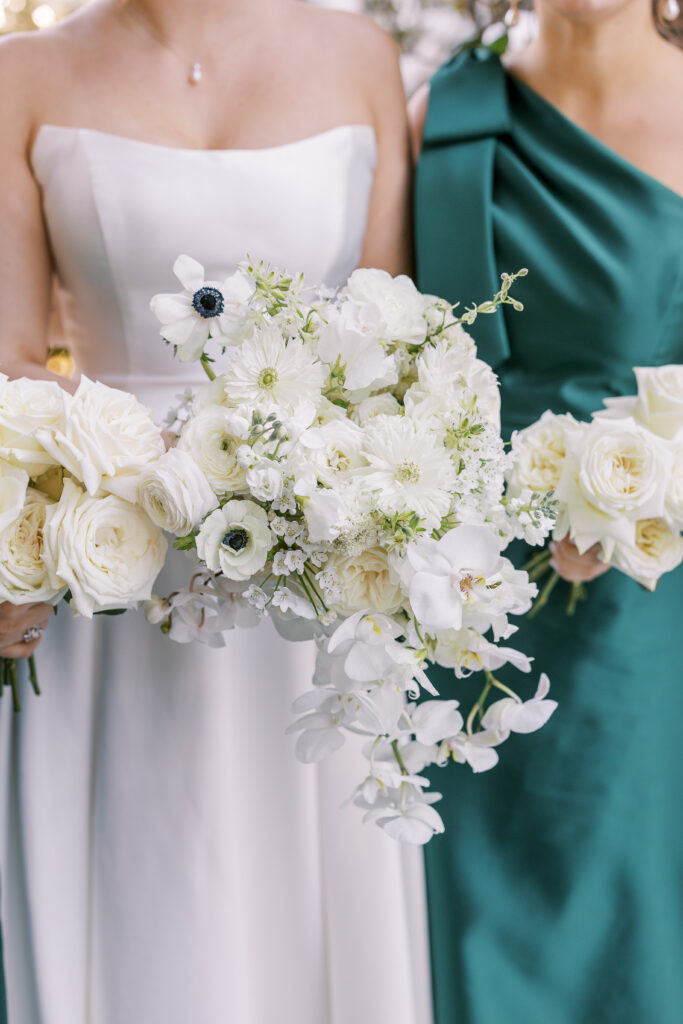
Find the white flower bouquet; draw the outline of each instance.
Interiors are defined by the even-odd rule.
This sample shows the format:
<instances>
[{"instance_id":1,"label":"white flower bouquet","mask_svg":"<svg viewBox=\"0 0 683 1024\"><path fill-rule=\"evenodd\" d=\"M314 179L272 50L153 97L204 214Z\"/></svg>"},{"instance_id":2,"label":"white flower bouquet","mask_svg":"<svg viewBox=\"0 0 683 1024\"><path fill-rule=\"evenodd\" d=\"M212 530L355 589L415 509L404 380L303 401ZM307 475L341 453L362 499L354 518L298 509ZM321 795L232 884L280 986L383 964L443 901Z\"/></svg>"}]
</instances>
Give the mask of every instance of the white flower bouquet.
<instances>
[{"instance_id":1,"label":"white flower bouquet","mask_svg":"<svg viewBox=\"0 0 683 1024\"><path fill-rule=\"evenodd\" d=\"M654 590L661 576L682 564L683 556L683 366L665 366L654 368L636 368L637 396L605 399L605 408L594 413L592 422L579 422L571 416L546 412L537 422L512 437L513 460L507 476L509 500L524 500L530 492L547 492L557 503L558 516L553 536L556 541L568 536L582 553L597 545L601 560L629 576L649 590ZM551 553L542 551L528 566L533 579L551 572ZM552 572L533 611L543 607L559 578ZM570 614L586 595L583 585L573 584L568 609Z\"/></svg>"},{"instance_id":2,"label":"white flower bouquet","mask_svg":"<svg viewBox=\"0 0 683 1024\"><path fill-rule=\"evenodd\" d=\"M166 558L167 543L162 531L136 503L139 478L144 468L162 455L166 445L149 412L134 397L83 377L73 397L55 382L25 379L9 380L4 375L0 379L0 600L19 605L40 602L56 605L65 596L75 613L90 618L95 613L125 610L150 597L154 582ZM16 710L19 706L17 667L13 659L1 659L0 692L6 683L11 689ZM30 658L29 673L34 689L39 692L35 664Z\"/></svg>"},{"instance_id":3,"label":"white flower bouquet","mask_svg":"<svg viewBox=\"0 0 683 1024\"><path fill-rule=\"evenodd\" d=\"M337 295L305 292L302 277L290 277L256 262L246 262L226 282L206 282L201 265L181 256L174 267L184 291L152 299L162 334L181 360L200 360L212 380L171 412L169 423L178 444L147 469L140 482L140 503L154 522L176 536L175 546L190 552L195 560L193 580L184 591L148 602L147 617L180 643L195 639L221 645L225 629L268 617L287 639L317 639L319 653L313 686L294 703L297 757L306 762L319 761L340 748L349 732L367 737L354 802L395 839L422 844L444 827L422 772L430 764L467 763L478 772L498 762L497 748L511 733L537 730L554 710L545 676L532 699L525 701L492 675L505 662L530 672L530 659L501 643L516 631L507 616L528 611L537 588L500 553L512 536L546 536L554 521L540 494L509 502L504 497L505 450L500 434L498 381L462 326L506 303L521 307L508 293L515 277L506 275L495 298L456 317L450 304L418 292L410 279L375 270L357 270ZM481 670L485 676L480 697L464 710L456 699L440 699L425 670L430 663L446 666L459 679Z\"/></svg>"}]
</instances>

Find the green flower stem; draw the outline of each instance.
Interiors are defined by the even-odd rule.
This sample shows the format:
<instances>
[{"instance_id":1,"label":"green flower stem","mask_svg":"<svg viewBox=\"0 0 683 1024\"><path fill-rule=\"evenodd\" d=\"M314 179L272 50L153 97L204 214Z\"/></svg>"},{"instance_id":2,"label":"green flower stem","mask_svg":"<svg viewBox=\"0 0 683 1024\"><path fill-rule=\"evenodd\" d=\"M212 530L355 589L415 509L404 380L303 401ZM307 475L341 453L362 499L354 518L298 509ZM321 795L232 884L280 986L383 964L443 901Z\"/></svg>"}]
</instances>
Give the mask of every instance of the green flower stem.
<instances>
[{"instance_id":1,"label":"green flower stem","mask_svg":"<svg viewBox=\"0 0 683 1024\"><path fill-rule=\"evenodd\" d=\"M508 696L515 700L516 702L520 702L519 696L512 690L506 686L498 680L491 676L491 685L495 687L503 692Z\"/></svg>"},{"instance_id":2,"label":"green flower stem","mask_svg":"<svg viewBox=\"0 0 683 1024\"><path fill-rule=\"evenodd\" d=\"M580 582L573 582L571 585L569 598L567 604L567 616L574 616L578 603L586 600L588 595L585 585Z\"/></svg>"},{"instance_id":3,"label":"green flower stem","mask_svg":"<svg viewBox=\"0 0 683 1024\"><path fill-rule=\"evenodd\" d=\"M28 660L29 676L30 682L35 694L39 696L41 692L38 680L37 669L34 655L31 655Z\"/></svg>"},{"instance_id":4,"label":"green flower stem","mask_svg":"<svg viewBox=\"0 0 683 1024\"><path fill-rule=\"evenodd\" d=\"M21 706L19 692L18 677L17 662L13 659L6 659L9 677L9 682L12 692L13 709L15 713L19 712L21 710Z\"/></svg>"},{"instance_id":5,"label":"green flower stem","mask_svg":"<svg viewBox=\"0 0 683 1024\"><path fill-rule=\"evenodd\" d=\"M533 619L547 604L553 591L561 577L554 570L553 572L530 611L527 614L529 619Z\"/></svg>"},{"instance_id":6,"label":"green flower stem","mask_svg":"<svg viewBox=\"0 0 683 1024\"><path fill-rule=\"evenodd\" d=\"M214 381L216 379L216 375L212 368L210 364L210 360L206 353L203 353L200 359L200 362L206 374L210 381Z\"/></svg>"},{"instance_id":7,"label":"green flower stem","mask_svg":"<svg viewBox=\"0 0 683 1024\"><path fill-rule=\"evenodd\" d=\"M466 724L466 730L469 737L473 734L473 723L478 712L480 725L482 719L485 701L492 686L496 684L496 681L490 672L486 670L486 683L477 700L469 712Z\"/></svg>"},{"instance_id":8,"label":"green flower stem","mask_svg":"<svg viewBox=\"0 0 683 1024\"><path fill-rule=\"evenodd\" d=\"M523 567L524 571L530 572L540 565L549 563L551 559L552 555L549 549L545 548L537 553L529 559Z\"/></svg>"},{"instance_id":9,"label":"green flower stem","mask_svg":"<svg viewBox=\"0 0 683 1024\"><path fill-rule=\"evenodd\" d=\"M400 752L398 748L398 740L394 740L391 744L392 751L398 764L402 775L407 775L409 774Z\"/></svg>"},{"instance_id":10,"label":"green flower stem","mask_svg":"<svg viewBox=\"0 0 683 1024\"><path fill-rule=\"evenodd\" d=\"M308 599L312 606L315 613L318 614L318 608L314 597L304 576L300 576L299 579L301 585Z\"/></svg>"}]
</instances>

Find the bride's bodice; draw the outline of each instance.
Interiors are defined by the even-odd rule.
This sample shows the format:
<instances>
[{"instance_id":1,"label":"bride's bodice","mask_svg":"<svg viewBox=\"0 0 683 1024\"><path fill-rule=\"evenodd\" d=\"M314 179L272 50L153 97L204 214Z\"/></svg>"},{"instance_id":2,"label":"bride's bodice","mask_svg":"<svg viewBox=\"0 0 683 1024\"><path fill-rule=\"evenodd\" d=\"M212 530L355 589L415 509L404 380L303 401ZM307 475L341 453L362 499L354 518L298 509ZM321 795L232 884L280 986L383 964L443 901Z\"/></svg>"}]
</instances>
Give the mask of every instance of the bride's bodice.
<instances>
[{"instance_id":1,"label":"bride's bodice","mask_svg":"<svg viewBox=\"0 0 683 1024\"><path fill-rule=\"evenodd\" d=\"M32 155L33 171L42 190L45 223L64 303L64 329L80 368L89 375L146 394L153 383L178 386L201 378L201 370L178 362L159 336L159 326L148 306L155 293L181 290L171 271L176 257L185 252L204 264L208 278L220 280L248 255L292 271L303 271L311 284L340 285L359 262L376 159L374 130L368 125L342 126L290 144L258 150L192 150L159 146L93 130L43 125L37 136Z\"/></svg>"}]
</instances>

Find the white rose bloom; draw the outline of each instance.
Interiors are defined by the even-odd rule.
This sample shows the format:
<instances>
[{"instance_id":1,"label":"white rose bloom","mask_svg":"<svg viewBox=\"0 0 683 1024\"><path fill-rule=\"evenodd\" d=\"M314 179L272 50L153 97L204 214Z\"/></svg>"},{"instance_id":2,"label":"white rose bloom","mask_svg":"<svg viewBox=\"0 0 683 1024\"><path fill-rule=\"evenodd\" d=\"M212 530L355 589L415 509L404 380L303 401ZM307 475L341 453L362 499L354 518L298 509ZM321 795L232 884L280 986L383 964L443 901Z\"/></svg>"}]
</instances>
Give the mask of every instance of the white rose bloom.
<instances>
[{"instance_id":1,"label":"white rose bloom","mask_svg":"<svg viewBox=\"0 0 683 1024\"><path fill-rule=\"evenodd\" d=\"M68 405L72 397L53 381L33 380L26 378L11 380L5 379L0 382L0 457L24 470L34 479L56 463L56 459L46 450L36 437L39 430L63 431Z\"/></svg>"},{"instance_id":2,"label":"white rose bloom","mask_svg":"<svg viewBox=\"0 0 683 1024\"><path fill-rule=\"evenodd\" d=\"M379 415L399 415L401 407L394 395L388 392L379 394L370 396L362 400L352 412L352 419L359 424L363 428L367 426L371 419Z\"/></svg>"},{"instance_id":3,"label":"white rose bloom","mask_svg":"<svg viewBox=\"0 0 683 1024\"><path fill-rule=\"evenodd\" d=\"M341 595L334 603L334 608L341 616L349 616L356 612L369 609L373 612L391 615L398 611L406 599L401 587L400 581L390 568L386 552L380 547L373 547L353 556L341 557L332 555L326 564L326 570L335 569L341 589Z\"/></svg>"},{"instance_id":4,"label":"white rose bloom","mask_svg":"<svg viewBox=\"0 0 683 1024\"><path fill-rule=\"evenodd\" d=\"M683 530L683 444L674 449L672 470L666 494L665 516L671 528L679 531Z\"/></svg>"},{"instance_id":5,"label":"white rose bloom","mask_svg":"<svg viewBox=\"0 0 683 1024\"><path fill-rule=\"evenodd\" d=\"M431 301L419 292L410 278L403 275L394 278L384 270L374 269L357 269L350 278L341 296L352 300L362 306L367 304L375 307L379 314L382 340L415 344L422 344L425 340L427 332L427 322L424 316Z\"/></svg>"},{"instance_id":6,"label":"white rose bloom","mask_svg":"<svg viewBox=\"0 0 683 1024\"><path fill-rule=\"evenodd\" d=\"M17 605L36 602L55 603L63 596L67 588L62 584L55 585L50 579L43 558L43 533L48 505L54 504L39 491L29 487L24 506L17 519L0 532L0 599Z\"/></svg>"},{"instance_id":7,"label":"white rose bloom","mask_svg":"<svg viewBox=\"0 0 683 1024\"><path fill-rule=\"evenodd\" d=\"M561 504L555 535L558 539L569 533L581 552L602 541L604 558L610 559L614 543L633 545L636 520L663 517L672 456L666 444L631 420L596 419L586 429L568 427L566 433L567 455L556 495Z\"/></svg>"},{"instance_id":8,"label":"white rose bloom","mask_svg":"<svg viewBox=\"0 0 683 1024\"><path fill-rule=\"evenodd\" d=\"M82 482L90 495L96 495L101 489L130 501L135 501L140 477L144 469L164 453L165 447L160 429L156 426L148 409L133 395L90 380L84 375L69 405L64 429L43 428L37 431L37 438L53 458L62 465L77 479Z\"/></svg>"},{"instance_id":9,"label":"white rose bloom","mask_svg":"<svg viewBox=\"0 0 683 1024\"><path fill-rule=\"evenodd\" d=\"M112 495L99 498L92 498L71 480L66 480L60 501L48 507L44 531L44 559L52 584L56 587L64 585L71 591L73 608L88 619L97 611L127 608L151 598L153 585L164 564L167 544L162 532L139 507Z\"/></svg>"},{"instance_id":10,"label":"white rose bloom","mask_svg":"<svg viewBox=\"0 0 683 1024\"><path fill-rule=\"evenodd\" d=\"M224 376L226 401L232 406L250 405L265 408L276 406L286 412L292 412L300 406L302 402L310 401L317 404L320 399L326 376L326 369L311 349L296 337L286 342L277 327L266 327L258 335L244 343L232 352L228 368Z\"/></svg>"},{"instance_id":11,"label":"white rose bloom","mask_svg":"<svg viewBox=\"0 0 683 1024\"><path fill-rule=\"evenodd\" d=\"M247 580L260 570L266 563L272 540L267 514L263 508L250 500L237 500L233 499L212 513L203 523L197 536L197 551L200 558L212 572L221 572L229 579L241 581Z\"/></svg>"},{"instance_id":12,"label":"white rose bloom","mask_svg":"<svg viewBox=\"0 0 683 1024\"><path fill-rule=\"evenodd\" d=\"M29 480L28 473L11 464L0 460L0 530L3 530L14 522L20 514L23 508Z\"/></svg>"},{"instance_id":13,"label":"white rose bloom","mask_svg":"<svg viewBox=\"0 0 683 1024\"><path fill-rule=\"evenodd\" d=\"M162 325L160 332L162 337L176 348L178 357L183 363L200 359L209 337L217 337L230 344L239 343L251 328L247 304L254 291L254 286L247 275L239 270L222 282L205 281L204 268L195 260L187 256L179 256L172 269L183 287L181 293L155 295L149 306Z\"/></svg>"},{"instance_id":14,"label":"white rose bloom","mask_svg":"<svg viewBox=\"0 0 683 1024\"><path fill-rule=\"evenodd\" d=\"M507 474L508 494L513 497L519 496L526 490L543 494L555 489L558 485L562 474L566 452L565 430L568 423L576 424L571 416L558 415L547 410L538 421L526 429L513 433L511 447L513 463Z\"/></svg>"},{"instance_id":15,"label":"white rose bloom","mask_svg":"<svg viewBox=\"0 0 683 1024\"><path fill-rule=\"evenodd\" d=\"M652 518L639 521L636 525L635 534L635 541L634 545L617 544L611 558L611 564L650 590L654 590L661 576L679 566L683 560L683 539L677 531L672 530L663 518Z\"/></svg>"},{"instance_id":16,"label":"white rose bloom","mask_svg":"<svg viewBox=\"0 0 683 1024\"><path fill-rule=\"evenodd\" d=\"M246 471L238 459L238 452L248 435L249 425L247 420L236 412L221 406L208 406L190 419L183 429L177 446L179 450L189 453L201 470L216 493L221 495L244 490L246 486Z\"/></svg>"},{"instance_id":17,"label":"white rose bloom","mask_svg":"<svg viewBox=\"0 0 683 1024\"><path fill-rule=\"evenodd\" d=\"M186 451L172 447L156 463L142 474L139 491L139 503L156 525L177 536L185 536L204 519L209 512L216 508L218 501L204 474L191 456Z\"/></svg>"},{"instance_id":18,"label":"white rose bloom","mask_svg":"<svg viewBox=\"0 0 683 1024\"><path fill-rule=\"evenodd\" d=\"M446 449L427 432L420 430L414 421L405 417L379 416L372 420L366 432L364 454L369 466L365 473L365 482L368 490L374 492L374 500L378 509L387 515L414 511L424 521L427 529L435 528L450 509L455 480L455 468Z\"/></svg>"},{"instance_id":19,"label":"white rose bloom","mask_svg":"<svg viewBox=\"0 0 683 1024\"><path fill-rule=\"evenodd\" d=\"M598 417L626 417L631 416L657 435L667 439L675 439L683 430L683 365L669 365L658 367L639 367L634 369L638 385L638 393L636 397L630 396L605 400L606 413L599 413Z\"/></svg>"},{"instance_id":20,"label":"white rose bloom","mask_svg":"<svg viewBox=\"0 0 683 1024\"><path fill-rule=\"evenodd\" d=\"M300 439L300 443L307 451L307 456L311 463L319 480L331 488L341 479L348 476L365 464L362 452L364 437L363 431L348 419L329 422L322 427L309 429Z\"/></svg>"}]
</instances>

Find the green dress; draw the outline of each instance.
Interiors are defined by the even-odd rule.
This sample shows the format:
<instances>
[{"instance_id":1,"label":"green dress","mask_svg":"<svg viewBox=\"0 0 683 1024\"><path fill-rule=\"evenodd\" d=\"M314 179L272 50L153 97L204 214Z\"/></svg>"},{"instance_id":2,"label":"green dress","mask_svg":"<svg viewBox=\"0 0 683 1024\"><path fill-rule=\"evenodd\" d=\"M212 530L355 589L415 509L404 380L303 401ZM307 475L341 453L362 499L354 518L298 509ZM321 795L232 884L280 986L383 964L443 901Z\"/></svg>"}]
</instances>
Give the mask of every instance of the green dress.
<instances>
[{"instance_id":1,"label":"green dress","mask_svg":"<svg viewBox=\"0 0 683 1024\"><path fill-rule=\"evenodd\" d=\"M562 584L537 620L523 622L512 643L536 658L534 677L499 673L522 693L531 697L539 671L548 671L559 707L547 726L531 736L514 736L501 749L501 762L492 772L476 775L460 765L434 771L433 786L445 795L439 807L448 830L425 848L437 1024L682 1024L683 1012L683 570L666 576L654 596L614 570L590 585L589 600L567 619ZM504 434L529 424L547 408L587 418L605 396L634 392L633 366L683 362L683 199L566 119L555 107L507 74L495 56L478 50L461 54L435 76L432 87L416 190L416 247L419 289L471 304L495 293L499 272L528 267L529 275L513 287L526 309L480 318L473 329L483 358L493 364L501 379ZM456 682L449 671L434 670L441 694L470 698L479 692L480 678Z\"/></svg>"}]
</instances>

